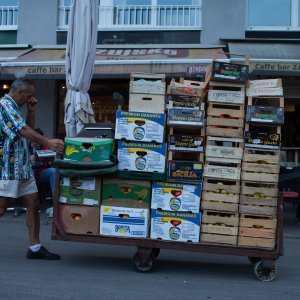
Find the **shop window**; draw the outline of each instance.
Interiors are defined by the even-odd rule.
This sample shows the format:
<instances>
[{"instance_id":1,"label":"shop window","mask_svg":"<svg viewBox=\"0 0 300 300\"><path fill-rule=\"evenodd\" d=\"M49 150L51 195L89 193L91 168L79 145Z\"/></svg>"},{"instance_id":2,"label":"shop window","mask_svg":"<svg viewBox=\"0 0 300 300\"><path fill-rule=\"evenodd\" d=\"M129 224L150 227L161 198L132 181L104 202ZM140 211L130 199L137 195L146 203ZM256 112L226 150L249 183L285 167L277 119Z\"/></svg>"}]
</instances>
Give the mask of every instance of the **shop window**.
<instances>
[{"instance_id":1,"label":"shop window","mask_svg":"<svg viewBox=\"0 0 300 300\"><path fill-rule=\"evenodd\" d=\"M299 18L300 6L300 0L248 0L247 28L247 30L264 31L273 31L296 30L300 30L300 22Z\"/></svg>"}]
</instances>

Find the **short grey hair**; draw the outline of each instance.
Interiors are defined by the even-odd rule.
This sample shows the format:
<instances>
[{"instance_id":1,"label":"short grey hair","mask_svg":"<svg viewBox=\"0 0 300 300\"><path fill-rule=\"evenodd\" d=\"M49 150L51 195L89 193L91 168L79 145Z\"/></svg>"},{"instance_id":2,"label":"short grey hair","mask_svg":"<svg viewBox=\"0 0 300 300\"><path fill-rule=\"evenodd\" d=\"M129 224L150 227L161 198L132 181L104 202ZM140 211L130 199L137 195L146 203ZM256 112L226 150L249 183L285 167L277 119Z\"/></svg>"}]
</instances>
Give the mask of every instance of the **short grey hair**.
<instances>
[{"instance_id":1,"label":"short grey hair","mask_svg":"<svg viewBox=\"0 0 300 300\"><path fill-rule=\"evenodd\" d=\"M15 92L20 91L27 91L29 90L31 86L35 87L35 83L31 79L27 78L18 78L12 83L11 87L11 91Z\"/></svg>"}]
</instances>

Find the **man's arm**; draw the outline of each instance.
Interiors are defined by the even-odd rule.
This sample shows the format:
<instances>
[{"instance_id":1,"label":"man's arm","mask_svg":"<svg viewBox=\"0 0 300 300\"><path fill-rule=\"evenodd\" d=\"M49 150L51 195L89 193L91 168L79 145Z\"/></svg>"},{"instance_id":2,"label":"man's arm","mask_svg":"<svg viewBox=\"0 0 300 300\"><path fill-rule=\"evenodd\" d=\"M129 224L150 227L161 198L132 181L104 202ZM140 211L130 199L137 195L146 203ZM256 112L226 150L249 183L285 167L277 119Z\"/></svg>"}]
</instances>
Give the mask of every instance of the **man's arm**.
<instances>
[{"instance_id":1,"label":"man's arm","mask_svg":"<svg viewBox=\"0 0 300 300\"><path fill-rule=\"evenodd\" d=\"M26 125L21 129L20 134L21 136L26 138L38 144L47 146L48 147L52 150L59 153L63 153L64 149L64 143L62 140L58 139L50 139L40 134L27 125Z\"/></svg>"},{"instance_id":2,"label":"man's arm","mask_svg":"<svg viewBox=\"0 0 300 300\"><path fill-rule=\"evenodd\" d=\"M36 98L32 97L27 103L27 111L28 109L26 120L26 124L32 128L34 128L35 124L35 112L37 107L38 101Z\"/></svg>"},{"instance_id":3,"label":"man's arm","mask_svg":"<svg viewBox=\"0 0 300 300\"><path fill-rule=\"evenodd\" d=\"M32 128L34 128L35 124L35 111L28 111L26 119L26 124Z\"/></svg>"}]
</instances>

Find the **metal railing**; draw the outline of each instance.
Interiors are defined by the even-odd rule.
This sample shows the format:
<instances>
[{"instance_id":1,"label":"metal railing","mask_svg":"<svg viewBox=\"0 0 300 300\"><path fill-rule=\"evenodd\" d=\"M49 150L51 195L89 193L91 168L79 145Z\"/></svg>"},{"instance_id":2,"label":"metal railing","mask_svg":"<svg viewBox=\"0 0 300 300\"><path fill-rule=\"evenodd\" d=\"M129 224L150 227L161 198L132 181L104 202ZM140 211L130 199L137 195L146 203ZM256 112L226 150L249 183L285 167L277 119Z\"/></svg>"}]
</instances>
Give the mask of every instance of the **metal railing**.
<instances>
[{"instance_id":1,"label":"metal railing","mask_svg":"<svg viewBox=\"0 0 300 300\"><path fill-rule=\"evenodd\" d=\"M158 29L180 29L184 28L195 29L200 29L201 25L202 9L201 5L160 5L156 6L140 5L109 6L103 6L99 5L99 28L104 29L122 29L126 28L135 29L145 28ZM59 6L59 29L66 29L68 25L70 9L70 6Z\"/></svg>"},{"instance_id":2,"label":"metal railing","mask_svg":"<svg viewBox=\"0 0 300 300\"><path fill-rule=\"evenodd\" d=\"M0 6L0 29L2 30L6 30L17 29L18 21L18 6Z\"/></svg>"}]
</instances>

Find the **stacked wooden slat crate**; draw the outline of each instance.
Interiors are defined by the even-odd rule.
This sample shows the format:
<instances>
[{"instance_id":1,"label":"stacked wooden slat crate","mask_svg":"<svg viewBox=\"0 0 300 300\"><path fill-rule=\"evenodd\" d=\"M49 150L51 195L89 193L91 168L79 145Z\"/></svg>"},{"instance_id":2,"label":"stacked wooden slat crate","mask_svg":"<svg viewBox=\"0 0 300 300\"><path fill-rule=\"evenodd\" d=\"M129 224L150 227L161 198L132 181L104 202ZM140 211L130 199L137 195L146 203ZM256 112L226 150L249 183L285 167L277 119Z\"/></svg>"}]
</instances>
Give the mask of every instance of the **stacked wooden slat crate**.
<instances>
[{"instance_id":1,"label":"stacked wooden slat crate","mask_svg":"<svg viewBox=\"0 0 300 300\"><path fill-rule=\"evenodd\" d=\"M203 191L201 206L203 213L200 242L224 243L233 245L237 244L238 229L239 221L239 200L241 168L241 162L243 155L243 138L245 115L245 81L247 80L248 66L243 64L230 64L214 62L206 77L206 82L208 86L207 100L208 104L207 113L207 132L205 158Z\"/></svg>"},{"instance_id":2,"label":"stacked wooden slat crate","mask_svg":"<svg viewBox=\"0 0 300 300\"><path fill-rule=\"evenodd\" d=\"M242 181L240 203L240 224L238 245L270 248L274 248L276 237L276 225L277 221L276 217L278 198L278 185L280 165L280 140L281 126L284 121L284 101L281 83L281 79L271 79L269 80L259 80L249 81L247 91L247 113L245 131L245 148L242 165Z\"/></svg>"},{"instance_id":3,"label":"stacked wooden slat crate","mask_svg":"<svg viewBox=\"0 0 300 300\"><path fill-rule=\"evenodd\" d=\"M168 162L167 181L163 182L158 182L154 181L152 186L151 217L151 224L150 237L154 239L159 239L171 241L192 242L199 242L201 216L200 211L200 201L202 185L203 152L204 130L204 105L201 100L202 83L197 81L188 81L181 78L179 83L172 79L168 87L166 99L167 105L168 145Z\"/></svg>"}]
</instances>

